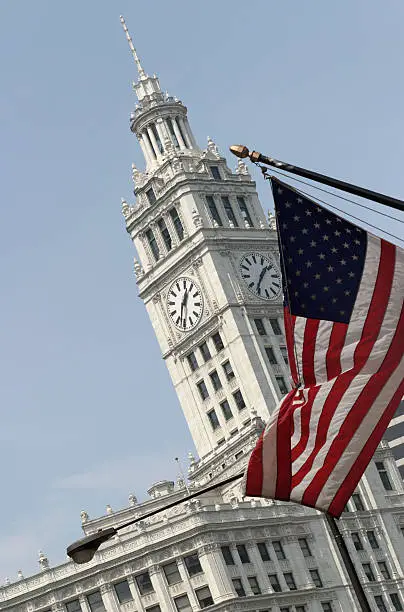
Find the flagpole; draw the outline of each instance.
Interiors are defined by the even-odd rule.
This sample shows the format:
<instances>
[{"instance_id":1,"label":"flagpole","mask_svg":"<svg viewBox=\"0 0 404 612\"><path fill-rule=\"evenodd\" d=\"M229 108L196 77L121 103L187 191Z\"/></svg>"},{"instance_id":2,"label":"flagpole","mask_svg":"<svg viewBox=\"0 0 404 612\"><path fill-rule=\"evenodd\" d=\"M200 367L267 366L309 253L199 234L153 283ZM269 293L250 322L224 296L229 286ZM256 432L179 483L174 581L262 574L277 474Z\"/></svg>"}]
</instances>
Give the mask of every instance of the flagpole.
<instances>
[{"instance_id":1,"label":"flagpole","mask_svg":"<svg viewBox=\"0 0 404 612\"><path fill-rule=\"evenodd\" d=\"M368 601L353 562L351 558L347 547L335 518L327 513L325 513L325 517L337 546L349 577L354 591L360 606L361 612L372 612Z\"/></svg>"},{"instance_id":2,"label":"flagpole","mask_svg":"<svg viewBox=\"0 0 404 612\"><path fill-rule=\"evenodd\" d=\"M255 151L250 152L248 148L242 145L232 145L229 150L239 158L248 158L255 163L260 163L307 178L354 195L369 199L387 206L404 212L404 201L349 183L306 169L267 156Z\"/></svg>"}]
</instances>

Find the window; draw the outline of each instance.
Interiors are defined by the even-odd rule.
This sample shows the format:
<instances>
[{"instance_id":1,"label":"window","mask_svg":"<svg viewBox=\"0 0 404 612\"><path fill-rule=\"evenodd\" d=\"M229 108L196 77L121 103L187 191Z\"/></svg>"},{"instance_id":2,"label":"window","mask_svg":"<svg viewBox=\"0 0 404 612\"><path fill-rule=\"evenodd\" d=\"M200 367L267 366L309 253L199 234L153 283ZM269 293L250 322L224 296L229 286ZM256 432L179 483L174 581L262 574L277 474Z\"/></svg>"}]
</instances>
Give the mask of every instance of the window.
<instances>
[{"instance_id":1,"label":"window","mask_svg":"<svg viewBox=\"0 0 404 612\"><path fill-rule=\"evenodd\" d=\"M244 197L238 196L237 199L240 211L244 221L248 221L247 222L250 227L254 227L253 223L246 204Z\"/></svg>"},{"instance_id":2,"label":"window","mask_svg":"<svg viewBox=\"0 0 404 612\"><path fill-rule=\"evenodd\" d=\"M389 570L387 565L386 562L382 561L381 560L378 564L379 570L383 578L387 580L391 578Z\"/></svg>"},{"instance_id":3,"label":"window","mask_svg":"<svg viewBox=\"0 0 404 612\"><path fill-rule=\"evenodd\" d=\"M333 612L333 609L332 602L327 601L325 602L321 602L322 610L324 612Z\"/></svg>"},{"instance_id":4,"label":"window","mask_svg":"<svg viewBox=\"0 0 404 612\"><path fill-rule=\"evenodd\" d=\"M238 460L244 453L244 452L245 451L241 450L237 452L234 457L236 459L234 460Z\"/></svg>"},{"instance_id":5,"label":"window","mask_svg":"<svg viewBox=\"0 0 404 612\"><path fill-rule=\"evenodd\" d=\"M230 432L230 435L231 437L236 435L238 432L238 428L236 428Z\"/></svg>"},{"instance_id":6,"label":"window","mask_svg":"<svg viewBox=\"0 0 404 612\"><path fill-rule=\"evenodd\" d=\"M254 321L258 334L263 336L266 335L266 330L262 319L258 318L255 318Z\"/></svg>"},{"instance_id":7,"label":"window","mask_svg":"<svg viewBox=\"0 0 404 612\"><path fill-rule=\"evenodd\" d=\"M355 510L359 511L363 511L364 510L364 506L362 501L361 496L359 493L354 493L352 496L352 500L354 504L355 508Z\"/></svg>"},{"instance_id":8,"label":"window","mask_svg":"<svg viewBox=\"0 0 404 612\"><path fill-rule=\"evenodd\" d=\"M265 347L264 347L268 360L271 365L277 365L278 363L272 347L267 346Z\"/></svg>"},{"instance_id":9,"label":"window","mask_svg":"<svg viewBox=\"0 0 404 612\"><path fill-rule=\"evenodd\" d=\"M268 575L269 580L272 588L274 592L281 592L281 586L278 578L276 574L270 574L272 575Z\"/></svg>"},{"instance_id":10,"label":"window","mask_svg":"<svg viewBox=\"0 0 404 612\"><path fill-rule=\"evenodd\" d=\"M217 445L218 446L219 446L225 443L225 438L221 438L223 439L218 440Z\"/></svg>"},{"instance_id":11,"label":"window","mask_svg":"<svg viewBox=\"0 0 404 612\"><path fill-rule=\"evenodd\" d=\"M211 381L213 387L215 391L218 391L221 387L222 389L222 384L216 369L209 374Z\"/></svg>"},{"instance_id":12,"label":"window","mask_svg":"<svg viewBox=\"0 0 404 612\"><path fill-rule=\"evenodd\" d=\"M304 605L299 605L295 606L295 608L296 612L306 612L306 606Z\"/></svg>"},{"instance_id":13,"label":"window","mask_svg":"<svg viewBox=\"0 0 404 612\"><path fill-rule=\"evenodd\" d=\"M195 371L198 367L198 363L194 352L192 352L187 355L187 358L191 371Z\"/></svg>"},{"instance_id":14,"label":"window","mask_svg":"<svg viewBox=\"0 0 404 612\"><path fill-rule=\"evenodd\" d=\"M200 564L199 558L197 553L195 553L184 557L184 562L187 569L190 577L203 572L202 568Z\"/></svg>"},{"instance_id":15,"label":"window","mask_svg":"<svg viewBox=\"0 0 404 612\"><path fill-rule=\"evenodd\" d=\"M236 546L240 559L242 563L250 563L250 561L248 553L245 545L241 544Z\"/></svg>"},{"instance_id":16,"label":"window","mask_svg":"<svg viewBox=\"0 0 404 612\"><path fill-rule=\"evenodd\" d=\"M146 612L161 612L161 609L159 605L157 603L156 605L146 608Z\"/></svg>"},{"instance_id":17,"label":"window","mask_svg":"<svg viewBox=\"0 0 404 612\"><path fill-rule=\"evenodd\" d=\"M261 594L261 590L258 582L256 577L250 576L252 577L248 577L248 581L251 589L254 595L259 595Z\"/></svg>"},{"instance_id":18,"label":"window","mask_svg":"<svg viewBox=\"0 0 404 612\"><path fill-rule=\"evenodd\" d=\"M222 179L218 166L210 166L210 169L213 179L218 180L222 180Z\"/></svg>"},{"instance_id":19,"label":"window","mask_svg":"<svg viewBox=\"0 0 404 612\"><path fill-rule=\"evenodd\" d=\"M150 579L149 573L148 571L141 574L135 576L135 579L141 595L144 595L154 591L154 589Z\"/></svg>"},{"instance_id":20,"label":"window","mask_svg":"<svg viewBox=\"0 0 404 612\"><path fill-rule=\"evenodd\" d=\"M282 355L283 359L286 365L287 364L289 363L288 358L288 352L286 347L280 347L280 351Z\"/></svg>"},{"instance_id":21,"label":"window","mask_svg":"<svg viewBox=\"0 0 404 612\"><path fill-rule=\"evenodd\" d=\"M174 601L176 608L179 612L192 612L192 608L187 595L185 594L175 598Z\"/></svg>"},{"instance_id":22,"label":"window","mask_svg":"<svg viewBox=\"0 0 404 612\"><path fill-rule=\"evenodd\" d=\"M313 570L309 570L311 578L315 586L315 587L320 588L324 585L323 584L319 574L318 570L314 569Z\"/></svg>"},{"instance_id":23,"label":"window","mask_svg":"<svg viewBox=\"0 0 404 612\"><path fill-rule=\"evenodd\" d=\"M308 542L306 538L299 538L298 541L299 544L304 557L311 557L312 555Z\"/></svg>"},{"instance_id":24,"label":"window","mask_svg":"<svg viewBox=\"0 0 404 612\"><path fill-rule=\"evenodd\" d=\"M357 551L363 550L363 545L360 537L358 532L352 532L351 536L354 546Z\"/></svg>"},{"instance_id":25,"label":"window","mask_svg":"<svg viewBox=\"0 0 404 612\"><path fill-rule=\"evenodd\" d=\"M285 581L289 590L296 590L297 587L296 586L293 575L291 572L287 572L283 574Z\"/></svg>"},{"instance_id":26,"label":"window","mask_svg":"<svg viewBox=\"0 0 404 612\"><path fill-rule=\"evenodd\" d=\"M179 240L183 240L184 234L184 229L176 208L174 207L170 209L169 213Z\"/></svg>"},{"instance_id":27,"label":"window","mask_svg":"<svg viewBox=\"0 0 404 612\"><path fill-rule=\"evenodd\" d=\"M148 200L150 205L152 205L155 201L156 203L156 196L153 188L151 186L146 192L146 196Z\"/></svg>"},{"instance_id":28,"label":"window","mask_svg":"<svg viewBox=\"0 0 404 612\"><path fill-rule=\"evenodd\" d=\"M372 582L376 580L375 579L370 563L363 563L362 566L363 570L368 581Z\"/></svg>"},{"instance_id":29,"label":"window","mask_svg":"<svg viewBox=\"0 0 404 612\"><path fill-rule=\"evenodd\" d=\"M213 409L207 413L207 415L208 417L213 430L215 430L220 427L220 424L218 418L214 409Z\"/></svg>"},{"instance_id":30,"label":"window","mask_svg":"<svg viewBox=\"0 0 404 612\"><path fill-rule=\"evenodd\" d=\"M272 328L273 333L276 335L282 335L282 331L278 321L277 319L270 319L270 324Z\"/></svg>"},{"instance_id":31,"label":"window","mask_svg":"<svg viewBox=\"0 0 404 612\"><path fill-rule=\"evenodd\" d=\"M182 581L181 575L180 575L176 561L167 564L163 566L163 570L168 583L169 585L174 584Z\"/></svg>"},{"instance_id":32,"label":"window","mask_svg":"<svg viewBox=\"0 0 404 612\"><path fill-rule=\"evenodd\" d=\"M261 542L256 544L261 557L262 561L267 562L265 561L270 561L270 556L265 542Z\"/></svg>"},{"instance_id":33,"label":"window","mask_svg":"<svg viewBox=\"0 0 404 612\"><path fill-rule=\"evenodd\" d=\"M224 560L227 566L228 565L234 565L234 559L231 551L229 546L222 546L221 549Z\"/></svg>"},{"instance_id":34,"label":"window","mask_svg":"<svg viewBox=\"0 0 404 612\"><path fill-rule=\"evenodd\" d=\"M198 384L197 382L197 387L202 400L204 400L208 398L209 396L209 394L205 383L204 380L201 380Z\"/></svg>"},{"instance_id":35,"label":"window","mask_svg":"<svg viewBox=\"0 0 404 612\"><path fill-rule=\"evenodd\" d=\"M224 196L222 196L222 203L228 219L230 223L232 223L234 227L238 227L238 223L233 211L229 198L230 197Z\"/></svg>"},{"instance_id":36,"label":"window","mask_svg":"<svg viewBox=\"0 0 404 612\"><path fill-rule=\"evenodd\" d=\"M288 389L286 385L286 383L284 377L280 376L276 376L276 380L279 388L282 395L286 395L288 393Z\"/></svg>"},{"instance_id":37,"label":"window","mask_svg":"<svg viewBox=\"0 0 404 612\"><path fill-rule=\"evenodd\" d=\"M246 595L242 582L240 578L236 578L232 580L232 581L234 588L238 597L243 597Z\"/></svg>"},{"instance_id":38,"label":"window","mask_svg":"<svg viewBox=\"0 0 404 612\"><path fill-rule=\"evenodd\" d=\"M392 491L393 489L387 470L384 464L384 462L375 462L377 470L378 470L380 478L386 491Z\"/></svg>"},{"instance_id":39,"label":"window","mask_svg":"<svg viewBox=\"0 0 404 612\"><path fill-rule=\"evenodd\" d=\"M375 602L378 608L379 612L387 612L387 609L382 596L378 595L376 596L375 597Z\"/></svg>"},{"instance_id":40,"label":"window","mask_svg":"<svg viewBox=\"0 0 404 612\"><path fill-rule=\"evenodd\" d=\"M241 410L245 408L246 406L242 394L240 390L237 390L237 391L233 393L233 397L237 406L238 410Z\"/></svg>"},{"instance_id":41,"label":"window","mask_svg":"<svg viewBox=\"0 0 404 612\"><path fill-rule=\"evenodd\" d=\"M219 332L216 332L212 337L212 339L213 341L217 352L219 352L224 349L224 345Z\"/></svg>"},{"instance_id":42,"label":"window","mask_svg":"<svg viewBox=\"0 0 404 612\"><path fill-rule=\"evenodd\" d=\"M119 603L122 604L132 600L133 599L127 579L120 582L115 584L114 585L114 589L116 593Z\"/></svg>"},{"instance_id":43,"label":"window","mask_svg":"<svg viewBox=\"0 0 404 612\"><path fill-rule=\"evenodd\" d=\"M67 612L82 612L80 601L77 599L66 603L66 608Z\"/></svg>"},{"instance_id":44,"label":"window","mask_svg":"<svg viewBox=\"0 0 404 612\"><path fill-rule=\"evenodd\" d=\"M225 373L227 380L230 380L235 377L233 370L229 361L228 360L222 364L222 367Z\"/></svg>"},{"instance_id":45,"label":"window","mask_svg":"<svg viewBox=\"0 0 404 612\"><path fill-rule=\"evenodd\" d=\"M222 401L220 404L221 409L226 421L230 420L233 416L230 406L227 400Z\"/></svg>"},{"instance_id":46,"label":"window","mask_svg":"<svg viewBox=\"0 0 404 612\"><path fill-rule=\"evenodd\" d=\"M291 612L291 608L288 606L284 607L282 607L280 608L280 612Z\"/></svg>"},{"instance_id":47,"label":"window","mask_svg":"<svg viewBox=\"0 0 404 612\"><path fill-rule=\"evenodd\" d=\"M210 590L208 586L205 586L195 591L199 604L201 608L205 608L209 606L214 604L214 601L211 594Z\"/></svg>"},{"instance_id":48,"label":"window","mask_svg":"<svg viewBox=\"0 0 404 612\"><path fill-rule=\"evenodd\" d=\"M211 355L207 344L208 343L204 342L199 346L199 349L205 362L207 362L210 358L211 360Z\"/></svg>"},{"instance_id":49,"label":"window","mask_svg":"<svg viewBox=\"0 0 404 612\"><path fill-rule=\"evenodd\" d=\"M279 560L285 559L286 558L282 545L280 541L273 541L273 547L276 555Z\"/></svg>"},{"instance_id":50,"label":"window","mask_svg":"<svg viewBox=\"0 0 404 612\"><path fill-rule=\"evenodd\" d=\"M162 218L158 220L158 226L159 228L165 244L167 251L170 251L172 248L172 242L171 237L166 225L165 221Z\"/></svg>"},{"instance_id":51,"label":"window","mask_svg":"<svg viewBox=\"0 0 404 612\"><path fill-rule=\"evenodd\" d=\"M88 595L87 596L87 601L89 605L91 612L104 612L106 609L104 605L100 591L97 591Z\"/></svg>"},{"instance_id":52,"label":"window","mask_svg":"<svg viewBox=\"0 0 404 612\"><path fill-rule=\"evenodd\" d=\"M396 593L390 593L389 596L391 600L392 604L397 612L399 612L403 610L403 606L402 605L398 594Z\"/></svg>"},{"instance_id":53,"label":"window","mask_svg":"<svg viewBox=\"0 0 404 612\"><path fill-rule=\"evenodd\" d=\"M223 226L223 223L218 212L214 199L212 196L206 196L206 198L210 214L212 219L216 222L218 226Z\"/></svg>"},{"instance_id":54,"label":"window","mask_svg":"<svg viewBox=\"0 0 404 612\"><path fill-rule=\"evenodd\" d=\"M155 260L158 261L160 256L158 245L154 234L152 230L150 229L146 231L146 237L151 250Z\"/></svg>"},{"instance_id":55,"label":"window","mask_svg":"<svg viewBox=\"0 0 404 612\"><path fill-rule=\"evenodd\" d=\"M376 537L374 531L367 531L367 537L370 545L372 549L378 549L379 547L379 545Z\"/></svg>"}]
</instances>

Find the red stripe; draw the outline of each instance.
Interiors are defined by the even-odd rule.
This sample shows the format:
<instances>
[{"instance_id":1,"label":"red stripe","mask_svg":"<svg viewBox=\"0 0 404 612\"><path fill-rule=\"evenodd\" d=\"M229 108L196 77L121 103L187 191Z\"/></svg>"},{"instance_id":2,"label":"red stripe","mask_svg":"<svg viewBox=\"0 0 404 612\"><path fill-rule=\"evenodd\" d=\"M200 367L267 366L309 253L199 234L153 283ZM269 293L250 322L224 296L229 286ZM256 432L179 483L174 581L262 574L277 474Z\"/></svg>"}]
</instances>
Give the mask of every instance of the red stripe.
<instances>
[{"instance_id":1,"label":"red stripe","mask_svg":"<svg viewBox=\"0 0 404 612\"><path fill-rule=\"evenodd\" d=\"M307 387L316 384L315 369L315 350L317 334L320 323L320 320L316 319L307 319L304 332L302 359L303 375L304 386Z\"/></svg>"},{"instance_id":2,"label":"red stripe","mask_svg":"<svg viewBox=\"0 0 404 612\"><path fill-rule=\"evenodd\" d=\"M400 319L393 338L385 357L377 372L373 374L348 412L340 429L337 437L335 437L328 451L323 467L319 469L303 496L301 503L305 503L306 498L310 500L310 504L315 504L320 493L331 473L340 460L344 451L355 435L359 426L382 389L388 382L389 378L398 366L403 356L402 339L404 332L404 306L401 312Z\"/></svg>"},{"instance_id":3,"label":"red stripe","mask_svg":"<svg viewBox=\"0 0 404 612\"><path fill-rule=\"evenodd\" d=\"M341 353L344 346L348 325L344 323L334 323L330 337L329 345L326 356L327 380L331 380L340 374L342 369L341 366Z\"/></svg>"},{"instance_id":4,"label":"red stripe","mask_svg":"<svg viewBox=\"0 0 404 612\"><path fill-rule=\"evenodd\" d=\"M299 442L295 445L291 452L291 458L292 464L299 457L306 447L309 438L310 428L310 424L311 412L314 400L320 388L319 386L315 387L311 387L308 391L308 395L307 399L305 403L301 408L300 413L301 423L300 438Z\"/></svg>"},{"instance_id":5,"label":"red stripe","mask_svg":"<svg viewBox=\"0 0 404 612\"><path fill-rule=\"evenodd\" d=\"M340 516L346 504L356 487L362 475L373 456L388 426L391 419L394 415L401 400L404 390L404 380L403 380L384 412L367 442L335 496L329 507L328 512L337 518Z\"/></svg>"},{"instance_id":6,"label":"red stripe","mask_svg":"<svg viewBox=\"0 0 404 612\"><path fill-rule=\"evenodd\" d=\"M247 471L247 475L245 491L246 496L254 497L258 497L262 495L263 477L262 452L264 435L264 431L254 449L250 457Z\"/></svg>"},{"instance_id":7,"label":"red stripe","mask_svg":"<svg viewBox=\"0 0 404 612\"><path fill-rule=\"evenodd\" d=\"M296 391L290 391L281 404L277 421L277 477L275 498L281 500L289 500L291 488L291 434L293 419L292 420L293 410L293 401L295 398Z\"/></svg>"},{"instance_id":8,"label":"red stripe","mask_svg":"<svg viewBox=\"0 0 404 612\"><path fill-rule=\"evenodd\" d=\"M288 354L289 363L292 379L296 387L299 383L299 379L295 355L294 346L294 329L296 320L296 316L291 315L288 307L284 307L284 320L285 332Z\"/></svg>"},{"instance_id":9,"label":"red stripe","mask_svg":"<svg viewBox=\"0 0 404 612\"><path fill-rule=\"evenodd\" d=\"M318 422L315 445L313 450L306 461L297 473L292 477L292 488L296 487L309 472L319 451L326 441L330 422L344 394L367 360L380 331L389 299L394 274L395 254L395 246L381 239L381 252L377 277L371 302L363 329L361 339L356 347L354 355L354 367L349 371L341 374L336 381L326 399Z\"/></svg>"}]
</instances>

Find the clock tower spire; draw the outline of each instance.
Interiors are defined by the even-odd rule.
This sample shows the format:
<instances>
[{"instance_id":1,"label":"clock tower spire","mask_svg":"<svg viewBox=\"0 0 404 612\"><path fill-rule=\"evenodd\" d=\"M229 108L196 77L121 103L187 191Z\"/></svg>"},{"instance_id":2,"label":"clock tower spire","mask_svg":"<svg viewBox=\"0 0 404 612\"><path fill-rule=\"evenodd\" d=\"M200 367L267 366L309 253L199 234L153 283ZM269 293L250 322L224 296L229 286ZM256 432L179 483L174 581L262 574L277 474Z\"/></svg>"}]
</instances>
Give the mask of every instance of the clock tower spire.
<instances>
[{"instance_id":1,"label":"clock tower spire","mask_svg":"<svg viewBox=\"0 0 404 612\"><path fill-rule=\"evenodd\" d=\"M157 76L149 77L141 64L125 23L121 19L138 71L138 81L133 85L138 101L130 117L130 128L139 141L145 160L144 171L132 166L135 204L121 203L127 229L136 248L135 273L140 295L145 304L200 458L191 462L192 477L201 482L227 470L241 469L235 463L252 445L279 399L289 388L289 376L281 313L281 291L276 232L268 223L258 197L254 183L243 161L239 160L233 173L210 136L205 149L198 148L187 118L187 109L181 101L162 92Z\"/></svg>"}]
</instances>

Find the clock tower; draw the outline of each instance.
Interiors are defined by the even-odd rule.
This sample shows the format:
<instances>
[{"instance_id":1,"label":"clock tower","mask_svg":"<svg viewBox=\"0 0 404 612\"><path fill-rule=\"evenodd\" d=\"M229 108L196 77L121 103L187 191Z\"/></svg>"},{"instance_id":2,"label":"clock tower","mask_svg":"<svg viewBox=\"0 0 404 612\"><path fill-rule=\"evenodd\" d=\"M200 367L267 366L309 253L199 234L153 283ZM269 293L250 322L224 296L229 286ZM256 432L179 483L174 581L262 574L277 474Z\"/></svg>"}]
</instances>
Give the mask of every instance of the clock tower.
<instances>
[{"instance_id":1,"label":"clock tower","mask_svg":"<svg viewBox=\"0 0 404 612\"><path fill-rule=\"evenodd\" d=\"M139 141L145 160L145 169L141 170L132 165L135 204L121 203L126 226L138 254L134 266L140 296L144 301L197 450L200 460L191 459L191 477L202 482L234 467L238 460L255 443L257 435L281 396L289 390L289 374L282 324L281 286L276 235L272 216L267 221L257 194L255 184L241 159L233 173L211 138L203 150L197 144L188 121L187 109L181 100L162 92L157 76L148 76L141 64L123 19L121 19L138 72L138 80L133 85L138 101L130 117L130 129Z\"/></svg>"}]
</instances>

